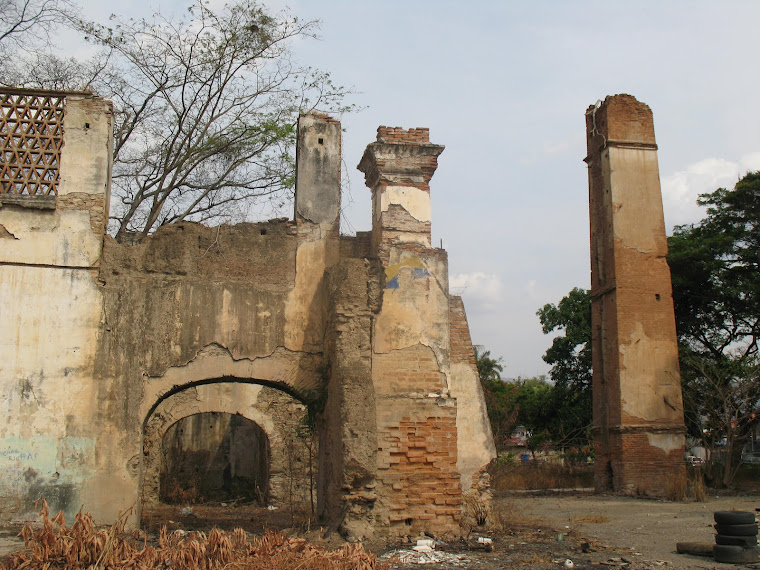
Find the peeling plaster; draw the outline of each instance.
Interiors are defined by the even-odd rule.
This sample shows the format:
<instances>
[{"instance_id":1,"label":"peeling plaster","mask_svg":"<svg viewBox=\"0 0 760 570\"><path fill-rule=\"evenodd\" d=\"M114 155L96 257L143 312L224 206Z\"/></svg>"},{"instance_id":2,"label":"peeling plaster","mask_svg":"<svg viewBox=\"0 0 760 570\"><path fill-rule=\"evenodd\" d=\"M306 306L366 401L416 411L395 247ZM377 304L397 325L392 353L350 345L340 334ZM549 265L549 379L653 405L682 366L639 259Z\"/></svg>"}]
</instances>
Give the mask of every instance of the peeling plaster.
<instances>
[{"instance_id":1,"label":"peeling plaster","mask_svg":"<svg viewBox=\"0 0 760 570\"><path fill-rule=\"evenodd\" d=\"M685 444L685 436L678 434L662 434L648 433L647 435L650 446L658 448L667 453L684 448Z\"/></svg>"},{"instance_id":2,"label":"peeling plaster","mask_svg":"<svg viewBox=\"0 0 760 570\"><path fill-rule=\"evenodd\" d=\"M673 343L660 341L647 337L641 323L637 322L629 338L629 343L620 345L621 363L621 391L625 396L622 401L623 410L627 415L650 421L662 421L668 418L679 419L682 412L682 404L678 369L677 352Z\"/></svg>"},{"instance_id":3,"label":"peeling plaster","mask_svg":"<svg viewBox=\"0 0 760 570\"><path fill-rule=\"evenodd\" d=\"M6 242L2 256L2 261L13 263L91 267L97 265L100 258L102 241L99 236L93 233L90 223L90 212L83 210L50 211L2 208L0 214L0 238L15 237L13 241Z\"/></svg>"},{"instance_id":4,"label":"peeling plaster","mask_svg":"<svg viewBox=\"0 0 760 570\"><path fill-rule=\"evenodd\" d=\"M0 225L0 239L13 239L17 240L18 239L15 235L10 232L1 224Z\"/></svg>"},{"instance_id":5,"label":"peeling plaster","mask_svg":"<svg viewBox=\"0 0 760 570\"><path fill-rule=\"evenodd\" d=\"M609 148L609 185L612 189L613 226L616 238L621 240L625 246L643 253L666 255L667 247L659 177L659 170L656 150L623 148Z\"/></svg>"},{"instance_id":6,"label":"peeling plaster","mask_svg":"<svg viewBox=\"0 0 760 570\"><path fill-rule=\"evenodd\" d=\"M421 222L431 222L431 202L429 192L415 187L405 186L387 186L380 195L380 211L387 211L392 203L404 208L412 217Z\"/></svg>"},{"instance_id":7,"label":"peeling plaster","mask_svg":"<svg viewBox=\"0 0 760 570\"><path fill-rule=\"evenodd\" d=\"M298 351L302 350L315 351L321 346L324 334L325 309L327 305L323 279L315 279L314 275L323 276L326 268L335 264L338 257L337 247L333 247L331 238L300 243L296 255L296 277L295 286L289 294L285 309L285 347L291 350Z\"/></svg>"}]
</instances>

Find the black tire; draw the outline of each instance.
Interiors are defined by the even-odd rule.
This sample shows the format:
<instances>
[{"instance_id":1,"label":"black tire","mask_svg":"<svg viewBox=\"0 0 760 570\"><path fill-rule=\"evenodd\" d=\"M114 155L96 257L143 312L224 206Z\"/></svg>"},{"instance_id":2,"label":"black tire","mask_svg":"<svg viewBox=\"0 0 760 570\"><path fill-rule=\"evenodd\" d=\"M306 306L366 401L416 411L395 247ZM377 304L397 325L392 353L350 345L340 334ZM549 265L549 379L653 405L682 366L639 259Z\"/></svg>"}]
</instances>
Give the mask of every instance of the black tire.
<instances>
[{"instance_id":1,"label":"black tire","mask_svg":"<svg viewBox=\"0 0 760 570\"><path fill-rule=\"evenodd\" d=\"M732 545L746 547L752 547L758 545L757 536L728 536L719 534L715 536L715 543L719 545Z\"/></svg>"},{"instance_id":2,"label":"black tire","mask_svg":"<svg viewBox=\"0 0 760 570\"><path fill-rule=\"evenodd\" d=\"M724 563L752 563L757 562L760 557L760 550L758 547L744 548L740 546L720 545L713 546L713 554L716 561Z\"/></svg>"},{"instance_id":3,"label":"black tire","mask_svg":"<svg viewBox=\"0 0 760 570\"><path fill-rule=\"evenodd\" d=\"M753 512L743 511L718 511L714 513L714 519L716 523L733 525L738 524L750 524L755 523L755 516Z\"/></svg>"},{"instance_id":4,"label":"black tire","mask_svg":"<svg viewBox=\"0 0 760 570\"><path fill-rule=\"evenodd\" d=\"M718 534L726 536L757 536L758 532L758 526L756 522L751 524L716 524L715 528Z\"/></svg>"}]
</instances>

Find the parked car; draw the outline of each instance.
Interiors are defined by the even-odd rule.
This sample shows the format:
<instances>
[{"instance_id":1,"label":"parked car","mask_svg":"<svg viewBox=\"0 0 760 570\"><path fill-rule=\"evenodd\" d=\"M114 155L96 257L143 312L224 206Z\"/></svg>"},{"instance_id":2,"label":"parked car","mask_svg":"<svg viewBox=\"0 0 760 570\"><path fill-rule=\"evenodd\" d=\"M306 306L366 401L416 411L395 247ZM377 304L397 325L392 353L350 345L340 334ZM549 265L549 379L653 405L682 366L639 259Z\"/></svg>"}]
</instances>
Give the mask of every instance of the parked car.
<instances>
[{"instance_id":1,"label":"parked car","mask_svg":"<svg viewBox=\"0 0 760 570\"><path fill-rule=\"evenodd\" d=\"M691 455L685 457L685 460L688 465L693 465L695 466L700 465L704 465L705 461L703 458L696 456Z\"/></svg>"}]
</instances>

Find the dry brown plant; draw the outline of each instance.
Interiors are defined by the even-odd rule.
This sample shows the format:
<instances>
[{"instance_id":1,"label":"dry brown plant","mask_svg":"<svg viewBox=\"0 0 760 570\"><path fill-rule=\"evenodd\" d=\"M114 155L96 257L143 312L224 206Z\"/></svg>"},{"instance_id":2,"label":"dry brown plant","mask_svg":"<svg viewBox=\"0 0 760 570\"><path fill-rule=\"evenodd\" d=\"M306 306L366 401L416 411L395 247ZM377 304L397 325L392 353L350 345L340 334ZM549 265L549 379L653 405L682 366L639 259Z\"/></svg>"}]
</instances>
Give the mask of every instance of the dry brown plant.
<instances>
[{"instance_id":1,"label":"dry brown plant","mask_svg":"<svg viewBox=\"0 0 760 570\"><path fill-rule=\"evenodd\" d=\"M168 532L166 527L162 527L156 546L148 545L144 536L138 531L126 534L125 527L129 511L110 527L98 529L89 513L78 512L71 527L66 527L64 515L61 511L51 519L47 503L43 500L41 509L42 525L37 528L27 525L20 531L25 543L24 549L8 557L1 567L8 570L35 569L39 568L69 570L81 569L146 570L156 568L171 568L175 570L214 570L229 569L262 570L376 570L384 567L375 556L364 551L363 546L350 544L334 550L317 547L302 539L289 537L283 533L269 531L262 536L249 539L242 529L226 532L213 528L208 534L201 532Z\"/></svg>"},{"instance_id":2,"label":"dry brown plant","mask_svg":"<svg viewBox=\"0 0 760 570\"><path fill-rule=\"evenodd\" d=\"M688 479L685 473L680 473L677 475L672 477L667 481L665 491L665 497L672 501L680 502L688 499Z\"/></svg>"}]
</instances>

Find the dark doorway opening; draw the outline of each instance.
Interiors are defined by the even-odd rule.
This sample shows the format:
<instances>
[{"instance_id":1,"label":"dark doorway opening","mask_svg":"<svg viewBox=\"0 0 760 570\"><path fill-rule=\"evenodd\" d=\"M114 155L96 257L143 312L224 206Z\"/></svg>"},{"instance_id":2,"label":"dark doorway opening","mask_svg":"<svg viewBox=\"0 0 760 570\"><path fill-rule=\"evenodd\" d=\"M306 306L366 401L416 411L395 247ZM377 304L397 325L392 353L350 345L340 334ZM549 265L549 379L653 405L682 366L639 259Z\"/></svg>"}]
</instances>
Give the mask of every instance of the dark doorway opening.
<instances>
[{"instance_id":1,"label":"dark doorway opening","mask_svg":"<svg viewBox=\"0 0 760 570\"><path fill-rule=\"evenodd\" d=\"M270 451L267 434L254 422L240 415L217 412L206 412L185 417L170 426L163 437L159 493L160 501L172 504L197 504L212 501L231 502L235 501L267 503L269 495Z\"/></svg>"}]
</instances>

